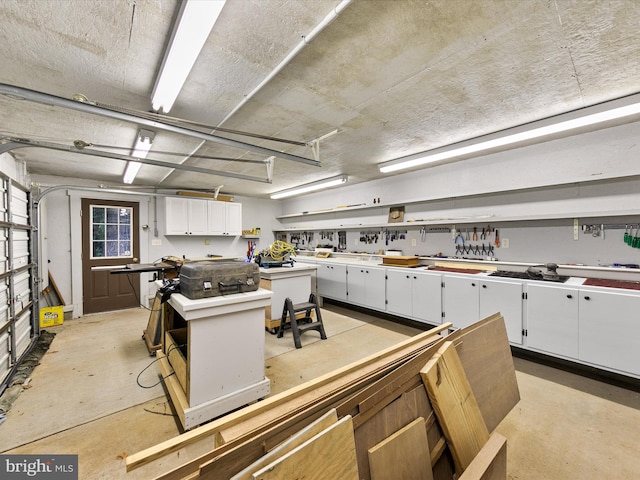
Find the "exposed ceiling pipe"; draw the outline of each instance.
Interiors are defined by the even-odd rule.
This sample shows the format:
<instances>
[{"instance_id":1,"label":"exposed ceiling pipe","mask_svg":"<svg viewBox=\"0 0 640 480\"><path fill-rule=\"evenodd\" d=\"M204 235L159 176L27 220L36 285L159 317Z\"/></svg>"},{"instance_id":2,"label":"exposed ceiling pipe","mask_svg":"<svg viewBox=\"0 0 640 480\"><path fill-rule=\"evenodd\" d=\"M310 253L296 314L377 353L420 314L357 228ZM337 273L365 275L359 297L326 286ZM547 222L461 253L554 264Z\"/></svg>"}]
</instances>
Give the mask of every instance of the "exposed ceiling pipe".
<instances>
[{"instance_id":1,"label":"exposed ceiling pipe","mask_svg":"<svg viewBox=\"0 0 640 480\"><path fill-rule=\"evenodd\" d=\"M217 128L222 126L228 120L263 88L268 83L279 73L321 32L330 24L351 4L353 0L344 0L339 4L317 25L306 35L303 36L302 39L291 51L249 94L245 95L239 104L235 107L218 123ZM186 161L190 156L195 154L205 144L202 142L182 161ZM161 183L167 179L173 172L170 171L162 178ZM211 132L216 132L214 128Z\"/></svg>"},{"instance_id":2,"label":"exposed ceiling pipe","mask_svg":"<svg viewBox=\"0 0 640 480\"><path fill-rule=\"evenodd\" d=\"M9 143L4 144L0 144L0 154L19 148L29 147L50 149L72 153L87 155L126 161L136 161L140 163L172 169L178 169L196 172L209 175L223 176L264 183L271 183L271 179L255 177L229 172L206 169L204 168L155 160L146 158L140 158L92 149L57 144L53 143L9 138ZM265 160L265 165L269 175L269 163Z\"/></svg>"},{"instance_id":3,"label":"exposed ceiling pipe","mask_svg":"<svg viewBox=\"0 0 640 480\"><path fill-rule=\"evenodd\" d=\"M314 166L320 166L319 162L315 160L290 154L227 138L165 123L160 120L152 120L139 116L114 110L83 101L71 100L61 97L7 84L0 83L0 94L6 95L12 98L26 100L47 105L56 106L132 123L191 137L199 138L205 141L209 141L259 153L269 156L273 156Z\"/></svg>"}]
</instances>

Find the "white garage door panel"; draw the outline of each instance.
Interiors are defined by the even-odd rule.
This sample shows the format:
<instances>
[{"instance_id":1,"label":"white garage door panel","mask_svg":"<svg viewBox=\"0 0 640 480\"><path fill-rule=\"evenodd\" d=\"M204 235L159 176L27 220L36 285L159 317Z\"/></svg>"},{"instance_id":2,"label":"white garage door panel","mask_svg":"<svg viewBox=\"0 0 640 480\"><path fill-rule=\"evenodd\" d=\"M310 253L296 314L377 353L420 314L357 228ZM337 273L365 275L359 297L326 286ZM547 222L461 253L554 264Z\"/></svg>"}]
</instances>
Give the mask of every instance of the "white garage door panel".
<instances>
[{"instance_id":1,"label":"white garage door panel","mask_svg":"<svg viewBox=\"0 0 640 480\"><path fill-rule=\"evenodd\" d=\"M16 269L28 264L29 262L29 239L28 232L24 231L14 231L13 236L12 257L13 255L12 262L13 268Z\"/></svg>"},{"instance_id":2,"label":"white garage door panel","mask_svg":"<svg viewBox=\"0 0 640 480\"><path fill-rule=\"evenodd\" d=\"M6 378L11 366L10 351L10 345L8 332L5 331L4 333L0 334L0 383Z\"/></svg>"},{"instance_id":3,"label":"white garage door panel","mask_svg":"<svg viewBox=\"0 0 640 480\"><path fill-rule=\"evenodd\" d=\"M16 326L15 330L16 334L16 353L15 358L19 359L21 355L25 352L30 343L31 337L31 309L27 309L24 313L16 322Z\"/></svg>"},{"instance_id":4,"label":"white garage door panel","mask_svg":"<svg viewBox=\"0 0 640 480\"><path fill-rule=\"evenodd\" d=\"M12 190L12 199L11 206L12 222L21 225L29 225L28 204L27 193L14 187Z\"/></svg>"}]
</instances>

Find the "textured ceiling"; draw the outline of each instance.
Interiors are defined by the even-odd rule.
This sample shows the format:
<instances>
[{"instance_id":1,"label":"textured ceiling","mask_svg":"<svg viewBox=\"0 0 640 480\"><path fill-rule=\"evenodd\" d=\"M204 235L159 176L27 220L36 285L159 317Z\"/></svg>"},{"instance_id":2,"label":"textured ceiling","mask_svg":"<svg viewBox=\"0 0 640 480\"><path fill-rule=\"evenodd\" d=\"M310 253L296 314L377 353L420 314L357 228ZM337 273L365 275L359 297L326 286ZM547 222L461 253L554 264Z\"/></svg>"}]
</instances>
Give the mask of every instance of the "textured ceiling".
<instances>
[{"instance_id":1,"label":"textured ceiling","mask_svg":"<svg viewBox=\"0 0 640 480\"><path fill-rule=\"evenodd\" d=\"M133 185L173 189L210 189L223 184L223 193L257 196L334 175L347 174L352 183L381 177L376 164L635 93L640 92L640 1L534 0L355 0L252 97L246 98L340 2L336 0L228 0L170 115L188 121L306 143L339 128L339 133L320 142L320 167L281 158L275 160L272 184L144 164ZM67 98L81 92L89 101L149 113L150 97L179 3L172 0L1 0L0 5L0 83ZM93 148L127 155L140 125L128 120L117 120L0 95L0 135L68 145L77 139L93 144ZM249 163L242 160L264 161L269 155L149 127L157 132L149 158L266 180L268 168L262 163ZM11 153L33 174L85 178L88 184L120 185L126 162L40 148L20 148ZM218 132L220 136L307 158L314 158L310 147ZM233 158L238 161L216 160L201 156Z\"/></svg>"}]
</instances>

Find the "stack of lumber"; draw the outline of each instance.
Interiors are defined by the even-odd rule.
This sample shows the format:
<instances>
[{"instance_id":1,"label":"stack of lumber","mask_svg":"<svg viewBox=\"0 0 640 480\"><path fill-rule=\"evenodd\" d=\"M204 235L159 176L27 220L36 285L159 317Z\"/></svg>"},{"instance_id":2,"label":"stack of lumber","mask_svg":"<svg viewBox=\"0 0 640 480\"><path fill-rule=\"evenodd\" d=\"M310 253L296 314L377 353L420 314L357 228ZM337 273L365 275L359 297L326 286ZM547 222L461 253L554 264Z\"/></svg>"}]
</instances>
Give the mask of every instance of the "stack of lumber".
<instances>
[{"instance_id":1,"label":"stack of lumber","mask_svg":"<svg viewBox=\"0 0 640 480\"><path fill-rule=\"evenodd\" d=\"M247 479L282 480L294 478L317 479L420 479L451 480L506 479L506 439L493 430L520 399L503 317L498 314L447 335L450 323L406 340L395 346L282 393L268 398L136 454L126 457L127 472L160 459L204 438L215 438L213 450L168 472L158 472L157 479Z\"/></svg>"}]
</instances>

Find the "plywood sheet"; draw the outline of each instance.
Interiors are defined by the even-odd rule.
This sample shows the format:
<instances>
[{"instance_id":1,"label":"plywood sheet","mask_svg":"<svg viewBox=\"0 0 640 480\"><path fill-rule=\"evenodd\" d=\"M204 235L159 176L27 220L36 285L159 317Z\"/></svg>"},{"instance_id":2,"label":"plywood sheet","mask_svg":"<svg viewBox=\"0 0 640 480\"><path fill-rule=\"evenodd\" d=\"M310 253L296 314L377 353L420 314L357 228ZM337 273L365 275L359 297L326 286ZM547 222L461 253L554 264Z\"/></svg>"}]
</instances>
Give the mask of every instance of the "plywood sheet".
<instances>
[{"instance_id":1,"label":"plywood sheet","mask_svg":"<svg viewBox=\"0 0 640 480\"><path fill-rule=\"evenodd\" d=\"M456 465L456 471L460 474L467 468L489 439L489 434L472 390L466 377L465 371L452 342L446 341L420 372L426 387L432 406L447 439Z\"/></svg>"},{"instance_id":2,"label":"plywood sheet","mask_svg":"<svg viewBox=\"0 0 640 480\"><path fill-rule=\"evenodd\" d=\"M337 422L338 420L336 409L332 409L312 423L298 432L287 440L273 449L265 455L242 471L232 477L231 480L251 480L253 474L283 455L287 453L313 437ZM201 468L202 473L206 473L206 467L204 470Z\"/></svg>"},{"instance_id":3,"label":"plywood sheet","mask_svg":"<svg viewBox=\"0 0 640 480\"><path fill-rule=\"evenodd\" d=\"M492 432L517 403L520 399L514 365L503 317L499 314L495 314L468 327L456 331L445 338L455 343L457 353L464 367L466 375L482 414L488 430Z\"/></svg>"},{"instance_id":4,"label":"plywood sheet","mask_svg":"<svg viewBox=\"0 0 640 480\"><path fill-rule=\"evenodd\" d=\"M358 480L358 474L352 420L350 416L346 416L328 428L257 472L252 476L252 480L289 480L298 478L308 480L324 480L329 479Z\"/></svg>"},{"instance_id":5,"label":"plywood sheet","mask_svg":"<svg viewBox=\"0 0 640 480\"><path fill-rule=\"evenodd\" d=\"M488 441L466 470L459 478L459 480L507 480L507 441L505 437L496 432L494 432Z\"/></svg>"},{"instance_id":6,"label":"plywood sheet","mask_svg":"<svg viewBox=\"0 0 640 480\"><path fill-rule=\"evenodd\" d=\"M385 480L389 479L400 480L433 480L429 450L424 417L418 418L368 450L368 455L372 480Z\"/></svg>"}]
</instances>

